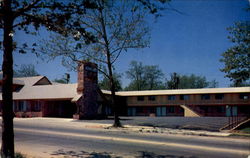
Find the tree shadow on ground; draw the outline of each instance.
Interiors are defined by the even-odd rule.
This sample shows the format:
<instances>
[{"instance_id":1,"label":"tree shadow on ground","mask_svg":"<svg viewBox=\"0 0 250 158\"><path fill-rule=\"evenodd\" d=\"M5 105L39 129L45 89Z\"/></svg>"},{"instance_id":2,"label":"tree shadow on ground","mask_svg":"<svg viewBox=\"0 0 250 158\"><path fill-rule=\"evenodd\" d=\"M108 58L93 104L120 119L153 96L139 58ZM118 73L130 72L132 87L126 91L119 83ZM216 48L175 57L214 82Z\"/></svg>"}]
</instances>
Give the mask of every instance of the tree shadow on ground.
<instances>
[{"instance_id":1,"label":"tree shadow on ground","mask_svg":"<svg viewBox=\"0 0 250 158\"><path fill-rule=\"evenodd\" d=\"M79 158L123 158L121 157L115 156L114 154L106 152L91 152L91 153L84 151L78 151L80 152L72 151L65 151L62 149L60 149L56 151L51 154L51 156L62 156L66 158L72 158L70 157Z\"/></svg>"},{"instance_id":2,"label":"tree shadow on ground","mask_svg":"<svg viewBox=\"0 0 250 158\"><path fill-rule=\"evenodd\" d=\"M124 157L116 156L115 154L108 152L91 152L81 151L77 152L73 151L66 151L62 149L59 149L51 154L51 156L63 156L65 158L122 158ZM175 155L165 154L167 155L156 154L152 152L143 151L139 151L136 157L134 158L197 158L199 157L191 156L185 156Z\"/></svg>"},{"instance_id":3,"label":"tree shadow on ground","mask_svg":"<svg viewBox=\"0 0 250 158\"><path fill-rule=\"evenodd\" d=\"M120 121L126 121L133 120L135 119L129 118L119 118ZM110 116L105 119L107 120L114 120L114 117L112 116Z\"/></svg>"},{"instance_id":4,"label":"tree shadow on ground","mask_svg":"<svg viewBox=\"0 0 250 158\"><path fill-rule=\"evenodd\" d=\"M136 158L197 158L199 157L191 156L185 156L175 155L165 154L167 155L161 154L163 155L159 154L156 154L152 152L143 151L139 151L139 156L136 156Z\"/></svg>"}]
</instances>

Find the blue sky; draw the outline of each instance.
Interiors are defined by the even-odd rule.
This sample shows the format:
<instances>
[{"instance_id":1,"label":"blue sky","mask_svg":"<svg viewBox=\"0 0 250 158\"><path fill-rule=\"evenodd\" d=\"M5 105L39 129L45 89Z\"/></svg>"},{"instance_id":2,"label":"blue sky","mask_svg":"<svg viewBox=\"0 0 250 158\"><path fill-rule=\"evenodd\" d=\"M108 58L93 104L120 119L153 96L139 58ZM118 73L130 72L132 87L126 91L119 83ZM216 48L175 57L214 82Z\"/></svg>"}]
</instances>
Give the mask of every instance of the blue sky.
<instances>
[{"instance_id":1,"label":"blue sky","mask_svg":"<svg viewBox=\"0 0 250 158\"><path fill-rule=\"evenodd\" d=\"M122 54L116 63L116 72L124 73L128 68L129 63L133 60L140 61L147 65L158 65L166 75L165 77L168 78L170 73L175 72L188 75L193 73L197 75L206 76L208 80L216 79L219 83L219 87L227 87L230 83L229 79L224 78L224 74L219 69L223 67L223 64L219 62L222 53L228 49L232 44L227 38L228 34L227 27L232 26L234 22L242 20L249 20L250 16L250 13L245 11L245 8L249 7L249 0L172 0L171 6L184 14L166 10L163 17L159 18L157 23L152 23L151 42L150 48L146 48L138 51L136 50L130 50ZM45 75L50 79L60 78L66 72L70 73L71 77L71 82L76 82L76 72L69 72L61 65L61 61L59 60L52 61L48 63L42 61L34 55L29 53L24 55L22 54L14 53L14 62L16 66L26 63L31 63L35 65L37 70L41 75ZM18 41L27 41L29 42L35 40L25 36L21 33L17 33L14 38ZM123 85L129 84L128 81L123 74Z\"/></svg>"}]
</instances>

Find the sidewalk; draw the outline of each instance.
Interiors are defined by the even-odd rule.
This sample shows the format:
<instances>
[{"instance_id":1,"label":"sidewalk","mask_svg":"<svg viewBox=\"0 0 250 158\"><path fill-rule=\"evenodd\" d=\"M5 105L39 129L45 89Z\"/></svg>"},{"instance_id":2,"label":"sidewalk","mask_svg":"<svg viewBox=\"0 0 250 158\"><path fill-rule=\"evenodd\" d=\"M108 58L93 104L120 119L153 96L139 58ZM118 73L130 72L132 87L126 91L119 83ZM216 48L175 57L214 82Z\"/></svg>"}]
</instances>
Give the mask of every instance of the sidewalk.
<instances>
[{"instance_id":1,"label":"sidewalk","mask_svg":"<svg viewBox=\"0 0 250 158\"><path fill-rule=\"evenodd\" d=\"M197 130L179 129L175 129L167 128L155 127L143 126L125 125L124 124L122 128L116 128L112 127L112 124L96 123L89 123L78 121L81 122L84 127L86 128L107 129L113 131L133 132L140 133L146 133L150 134L150 133L154 134L158 133L159 134L173 134L188 135L207 136L219 136L223 137L228 136L232 133L220 132L214 132L202 130Z\"/></svg>"},{"instance_id":2,"label":"sidewalk","mask_svg":"<svg viewBox=\"0 0 250 158\"><path fill-rule=\"evenodd\" d=\"M72 129L72 128L76 129L81 128L89 128L95 130L107 130L112 131L133 132L138 133L157 134L172 134L187 135L208 136L219 136L223 137L228 136L232 133L220 132L218 132L203 130L178 129L169 128L161 127L143 126L139 125L127 124L130 122L122 122L123 128L113 128L112 126L113 120L76 120L72 119L54 118L15 118L15 122L23 123L22 122L33 124L32 125L34 126L39 123L41 127L42 126L47 128L51 128L55 127L58 123L63 124L65 124L64 128Z\"/></svg>"},{"instance_id":3,"label":"sidewalk","mask_svg":"<svg viewBox=\"0 0 250 158\"><path fill-rule=\"evenodd\" d=\"M120 117L121 123L124 125L143 126L158 127L162 128L181 129L202 130L209 131L213 131L217 132L223 127L228 124L228 118L226 117L148 117L138 116L136 117ZM112 116L107 119L103 120L88 120L88 122L97 123L112 124L113 122L113 118Z\"/></svg>"}]
</instances>

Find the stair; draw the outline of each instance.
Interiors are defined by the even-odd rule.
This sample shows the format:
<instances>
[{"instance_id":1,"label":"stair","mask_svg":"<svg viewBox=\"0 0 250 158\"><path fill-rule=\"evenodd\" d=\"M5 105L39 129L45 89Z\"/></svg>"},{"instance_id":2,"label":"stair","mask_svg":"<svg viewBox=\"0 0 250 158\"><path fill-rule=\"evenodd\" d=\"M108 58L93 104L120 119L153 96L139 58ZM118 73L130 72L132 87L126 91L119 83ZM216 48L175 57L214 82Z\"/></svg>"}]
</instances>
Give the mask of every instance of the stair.
<instances>
[{"instance_id":1,"label":"stair","mask_svg":"<svg viewBox=\"0 0 250 158\"><path fill-rule=\"evenodd\" d=\"M184 110L184 117L200 117L202 116L190 107L186 105L180 105Z\"/></svg>"},{"instance_id":2,"label":"stair","mask_svg":"<svg viewBox=\"0 0 250 158\"><path fill-rule=\"evenodd\" d=\"M230 123L225 126L221 128L220 127L220 131L231 131L236 129L245 124L250 122L250 118L249 117L245 118L244 117L239 119L238 119L234 121L231 122L233 123Z\"/></svg>"}]
</instances>

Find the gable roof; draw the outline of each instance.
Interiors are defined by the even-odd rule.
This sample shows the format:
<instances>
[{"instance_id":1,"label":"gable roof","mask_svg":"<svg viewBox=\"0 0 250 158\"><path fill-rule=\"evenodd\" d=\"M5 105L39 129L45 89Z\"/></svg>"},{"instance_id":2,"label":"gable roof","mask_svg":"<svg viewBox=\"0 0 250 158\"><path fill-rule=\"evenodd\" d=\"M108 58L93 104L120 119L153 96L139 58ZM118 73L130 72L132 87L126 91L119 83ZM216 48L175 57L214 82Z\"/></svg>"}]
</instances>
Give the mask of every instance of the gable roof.
<instances>
[{"instance_id":1,"label":"gable roof","mask_svg":"<svg viewBox=\"0 0 250 158\"><path fill-rule=\"evenodd\" d=\"M51 83L48 79L47 77L43 76L34 76L32 77L22 77L14 78L12 79L18 80L24 82L24 85L27 86L32 86L38 83L40 83L38 82L44 79L48 81L48 84L52 84Z\"/></svg>"},{"instance_id":2,"label":"gable roof","mask_svg":"<svg viewBox=\"0 0 250 158\"><path fill-rule=\"evenodd\" d=\"M52 85L52 84L48 79L48 78L44 76L44 77L37 81L33 86L38 85Z\"/></svg>"},{"instance_id":3,"label":"gable roof","mask_svg":"<svg viewBox=\"0 0 250 158\"><path fill-rule=\"evenodd\" d=\"M77 86L77 84L62 84L58 85L44 85L28 86L24 86L21 90L20 92L14 92L13 95L13 99L18 100L23 100L42 99L70 99L70 100L76 96L77 94L77 90L76 92Z\"/></svg>"},{"instance_id":4,"label":"gable roof","mask_svg":"<svg viewBox=\"0 0 250 158\"><path fill-rule=\"evenodd\" d=\"M52 85L52 84L48 79L47 77L43 76L36 76L32 77L25 77L15 78L13 79L23 83L23 87L17 92L13 92L13 99L16 100L27 100L42 99L40 100L47 99L54 99L52 100L61 99L68 99L70 100L74 98L77 94L77 84L56 84ZM0 95L0 100L2 100L2 95Z\"/></svg>"}]
</instances>

